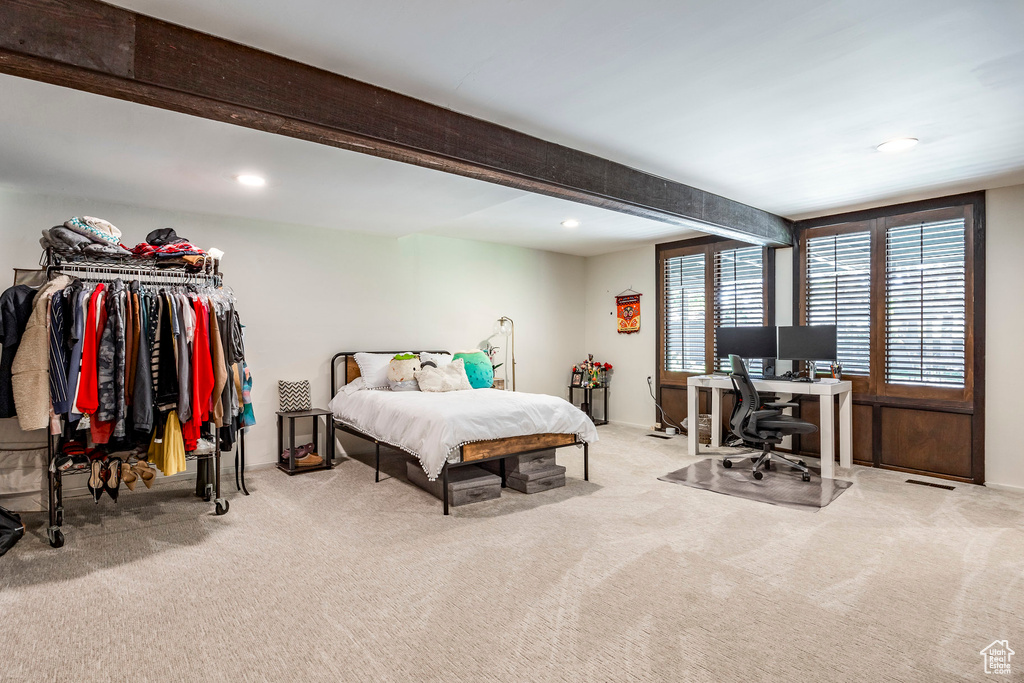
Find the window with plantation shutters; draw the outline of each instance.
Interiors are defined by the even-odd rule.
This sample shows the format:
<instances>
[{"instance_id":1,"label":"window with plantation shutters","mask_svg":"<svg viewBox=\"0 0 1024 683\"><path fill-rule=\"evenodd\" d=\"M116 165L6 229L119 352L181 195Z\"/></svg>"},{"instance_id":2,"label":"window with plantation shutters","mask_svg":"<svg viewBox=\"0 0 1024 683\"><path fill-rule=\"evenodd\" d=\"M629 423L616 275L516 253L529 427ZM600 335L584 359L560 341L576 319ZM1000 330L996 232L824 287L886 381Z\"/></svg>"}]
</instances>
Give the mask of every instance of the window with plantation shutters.
<instances>
[{"instance_id":1,"label":"window with plantation shutters","mask_svg":"<svg viewBox=\"0 0 1024 683\"><path fill-rule=\"evenodd\" d=\"M843 364L843 374L852 384L853 456L856 462L979 483L985 482L984 449L985 417L978 400L984 396L985 194L980 192L798 221L798 323L808 325L835 324L838 329L838 358Z\"/></svg>"},{"instance_id":2,"label":"window with plantation shutters","mask_svg":"<svg viewBox=\"0 0 1024 683\"><path fill-rule=\"evenodd\" d=\"M764 322L763 248L757 246L718 251L714 255L714 327L762 326ZM717 370L730 370L729 358L718 358L716 338L714 356L717 360ZM760 374L762 370L762 359L750 359L750 372Z\"/></svg>"},{"instance_id":3,"label":"window with plantation shutters","mask_svg":"<svg viewBox=\"0 0 1024 683\"><path fill-rule=\"evenodd\" d=\"M806 240L805 299L805 325L837 325L837 354L845 375L870 376L871 337L871 230L864 230L810 238Z\"/></svg>"},{"instance_id":4,"label":"window with plantation shutters","mask_svg":"<svg viewBox=\"0 0 1024 683\"><path fill-rule=\"evenodd\" d=\"M682 372L705 373L705 331L706 309L705 286L705 253L696 253L664 259L663 296L664 306L662 322L664 337L664 370L670 372Z\"/></svg>"},{"instance_id":5,"label":"window with plantation shutters","mask_svg":"<svg viewBox=\"0 0 1024 683\"><path fill-rule=\"evenodd\" d=\"M967 326L965 244L965 224L963 218L889 228L886 232L886 318L885 379L886 383L948 387L964 387L966 374L966 332Z\"/></svg>"}]
</instances>

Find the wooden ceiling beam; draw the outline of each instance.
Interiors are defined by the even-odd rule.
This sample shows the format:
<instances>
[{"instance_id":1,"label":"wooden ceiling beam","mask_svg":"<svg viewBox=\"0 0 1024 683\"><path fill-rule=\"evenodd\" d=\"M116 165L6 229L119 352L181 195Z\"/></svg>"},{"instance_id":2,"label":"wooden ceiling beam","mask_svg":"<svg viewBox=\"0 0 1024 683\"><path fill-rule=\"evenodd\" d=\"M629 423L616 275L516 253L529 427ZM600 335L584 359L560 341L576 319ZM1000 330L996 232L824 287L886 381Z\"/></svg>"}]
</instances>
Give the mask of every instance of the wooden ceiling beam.
<instances>
[{"instance_id":1,"label":"wooden ceiling beam","mask_svg":"<svg viewBox=\"0 0 1024 683\"><path fill-rule=\"evenodd\" d=\"M785 246L793 244L793 225L784 218L729 199L385 89L194 30L92 0L5 0L0 6L0 72L404 162L758 244Z\"/></svg>"}]
</instances>

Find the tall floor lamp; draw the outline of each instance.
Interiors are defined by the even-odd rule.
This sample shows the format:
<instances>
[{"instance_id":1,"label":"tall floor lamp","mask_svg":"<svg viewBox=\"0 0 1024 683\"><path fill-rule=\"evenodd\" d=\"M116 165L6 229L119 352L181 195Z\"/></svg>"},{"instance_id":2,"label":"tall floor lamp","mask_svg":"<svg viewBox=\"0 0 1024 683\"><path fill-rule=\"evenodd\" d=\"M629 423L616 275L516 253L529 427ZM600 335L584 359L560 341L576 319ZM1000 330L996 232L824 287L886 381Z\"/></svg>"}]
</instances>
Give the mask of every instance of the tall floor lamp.
<instances>
[{"instance_id":1,"label":"tall floor lamp","mask_svg":"<svg viewBox=\"0 0 1024 683\"><path fill-rule=\"evenodd\" d=\"M511 350L512 390L515 391L515 369L514 340L514 323L512 319L506 316L503 316L497 320L496 331L503 336L508 336Z\"/></svg>"}]
</instances>

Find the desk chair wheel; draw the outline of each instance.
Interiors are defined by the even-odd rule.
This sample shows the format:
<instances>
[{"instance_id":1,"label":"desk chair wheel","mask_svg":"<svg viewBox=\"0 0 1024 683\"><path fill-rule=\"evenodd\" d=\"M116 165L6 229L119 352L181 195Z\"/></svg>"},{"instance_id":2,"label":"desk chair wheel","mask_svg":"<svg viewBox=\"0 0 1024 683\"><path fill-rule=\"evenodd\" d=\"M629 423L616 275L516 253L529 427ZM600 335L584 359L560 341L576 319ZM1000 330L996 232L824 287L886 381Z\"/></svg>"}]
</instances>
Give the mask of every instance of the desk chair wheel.
<instances>
[{"instance_id":1,"label":"desk chair wheel","mask_svg":"<svg viewBox=\"0 0 1024 683\"><path fill-rule=\"evenodd\" d=\"M763 473L759 470L754 470L753 475L754 479L759 480L763 479Z\"/></svg>"},{"instance_id":2,"label":"desk chair wheel","mask_svg":"<svg viewBox=\"0 0 1024 683\"><path fill-rule=\"evenodd\" d=\"M724 459L722 463L724 467L728 469L732 467L732 463L729 459Z\"/></svg>"}]
</instances>

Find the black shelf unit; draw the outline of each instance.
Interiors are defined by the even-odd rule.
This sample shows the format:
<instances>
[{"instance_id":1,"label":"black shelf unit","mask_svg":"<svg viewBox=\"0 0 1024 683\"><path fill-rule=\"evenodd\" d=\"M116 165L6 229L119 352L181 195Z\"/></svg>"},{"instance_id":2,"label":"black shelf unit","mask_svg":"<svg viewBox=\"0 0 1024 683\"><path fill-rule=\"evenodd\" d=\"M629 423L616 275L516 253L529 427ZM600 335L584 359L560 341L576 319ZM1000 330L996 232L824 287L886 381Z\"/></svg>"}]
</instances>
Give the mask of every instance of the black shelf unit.
<instances>
[{"instance_id":1,"label":"black shelf unit","mask_svg":"<svg viewBox=\"0 0 1024 683\"><path fill-rule=\"evenodd\" d=\"M287 465L278 458L277 468L290 475L332 469L332 463L334 451L334 425L333 414L329 410L314 408L309 410L288 412L282 411L277 411L278 443L278 453L284 453L284 419L289 420L289 456ZM313 442L319 451L320 442L319 435L319 425L320 417L325 417L327 442L322 452L322 464L313 466L296 466L295 461L295 420L312 418L313 428L312 432Z\"/></svg>"},{"instance_id":2,"label":"black shelf unit","mask_svg":"<svg viewBox=\"0 0 1024 683\"><path fill-rule=\"evenodd\" d=\"M569 385L569 399L570 403L574 403L575 391L580 391L584 392L581 404L581 408L596 426L604 425L608 423L608 385L604 384L596 387L581 387ZM593 415L593 391L601 389L603 396L603 410L601 419L595 419Z\"/></svg>"}]
</instances>

